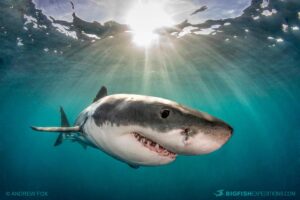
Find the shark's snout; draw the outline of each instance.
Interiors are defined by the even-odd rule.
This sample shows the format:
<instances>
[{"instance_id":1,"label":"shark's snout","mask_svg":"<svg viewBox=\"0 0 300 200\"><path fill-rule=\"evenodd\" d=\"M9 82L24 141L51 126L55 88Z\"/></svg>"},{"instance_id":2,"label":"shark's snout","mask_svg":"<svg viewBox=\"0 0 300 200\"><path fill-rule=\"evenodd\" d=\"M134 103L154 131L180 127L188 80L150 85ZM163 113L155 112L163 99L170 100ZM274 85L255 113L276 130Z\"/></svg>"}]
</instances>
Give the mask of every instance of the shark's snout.
<instances>
[{"instance_id":1,"label":"shark's snout","mask_svg":"<svg viewBox=\"0 0 300 200\"><path fill-rule=\"evenodd\" d=\"M184 128L182 133L183 135L183 143L182 148L178 148L177 154L190 155L207 154L213 152L221 147L229 140L233 133L233 128L229 125L222 121L217 119L212 121L213 120L207 121L206 125L201 125L192 127L188 127Z\"/></svg>"},{"instance_id":2,"label":"shark's snout","mask_svg":"<svg viewBox=\"0 0 300 200\"><path fill-rule=\"evenodd\" d=\"M189 114L182 118L183 122L182 123L183 126L179 129L171 131L166 138L163 139L162 144L168 149L177 154L186 155L194 155L207 154L217 150L223 146L231 137L233 133L233 128L225 122L219 119L208 114L192 110L188 110Z\"/></svg>"}]
</instances>

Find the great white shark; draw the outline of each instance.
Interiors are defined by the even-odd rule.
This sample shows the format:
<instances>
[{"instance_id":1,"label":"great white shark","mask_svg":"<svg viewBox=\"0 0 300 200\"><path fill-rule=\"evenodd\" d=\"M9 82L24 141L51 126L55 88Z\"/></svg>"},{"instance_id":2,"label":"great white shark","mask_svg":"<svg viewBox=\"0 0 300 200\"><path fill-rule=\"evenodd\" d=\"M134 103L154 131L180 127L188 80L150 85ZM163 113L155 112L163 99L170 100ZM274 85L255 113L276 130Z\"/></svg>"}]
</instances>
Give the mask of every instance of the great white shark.
<instances>
[{"instance_id":1,"label":"great white shark","mask_svg":"<svg viewBox=\"0 0 300 200\"><path fill-rule=\"evenodd\" d=\"M233 131L232 127L223 121L206 113L189 108L173 101L157 97L131 94L120 94L108 95L106 87L102 87L97 94L92 104L82 111L79 115L74 125L70 126L64 110L60 108L61 116L61 127L41 127L31 126L34 131L58 132L59 135L54 145L56 146L62 143L64 139L69 139L80 144L84 147L90 146L101 150L113 157L128 164L132 167L164 165L174 161L177 155L197 155L210 153L222 147L229 139L232 135Z\"/></svg>"}]
</instances>

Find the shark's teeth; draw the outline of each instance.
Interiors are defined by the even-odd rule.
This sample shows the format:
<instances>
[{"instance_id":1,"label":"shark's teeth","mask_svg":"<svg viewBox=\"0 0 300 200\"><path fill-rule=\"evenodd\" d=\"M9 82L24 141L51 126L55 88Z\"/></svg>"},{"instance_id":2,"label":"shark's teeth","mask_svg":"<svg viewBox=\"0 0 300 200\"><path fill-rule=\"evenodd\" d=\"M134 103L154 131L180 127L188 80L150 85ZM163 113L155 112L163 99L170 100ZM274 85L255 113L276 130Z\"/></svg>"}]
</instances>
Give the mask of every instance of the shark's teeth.
<instances>
[{"instance_id":1,"label":"shark's teeth","mask_svg":"<svg viewBox=\"0 0 300 200\"><path fill-rule=\"evenodd\" d=\"M156 143L155 148L158 152L159 148L159 145L157 144Z\"/></svg>"},{"instance_id":2,"label":"shark's teeth","mask_svg":"<svg viewBox=\"0 0 300 200\"><path fill-rule=\"evenodd\" d=\"M157 152L160 156L164 156L172 158L175 158L176 156L176 154L172 152L171 152L158 144L151 140L142 136L138 133L137 132L133 132L133 136L144 146L150 150L153 151Z\"/></svg>"}]
</instances>

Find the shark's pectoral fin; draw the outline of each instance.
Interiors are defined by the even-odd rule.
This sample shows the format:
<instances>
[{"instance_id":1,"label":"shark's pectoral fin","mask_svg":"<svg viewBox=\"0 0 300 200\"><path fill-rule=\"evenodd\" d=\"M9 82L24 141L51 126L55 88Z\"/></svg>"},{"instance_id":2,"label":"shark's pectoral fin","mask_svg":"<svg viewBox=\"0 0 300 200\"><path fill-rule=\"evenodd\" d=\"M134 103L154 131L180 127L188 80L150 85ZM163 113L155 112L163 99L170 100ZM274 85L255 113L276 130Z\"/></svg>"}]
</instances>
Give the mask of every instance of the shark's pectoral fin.
<instances>
[{"instance_id":1,"label":"shark's pectoral fin","mask_svg":"<svg viewBox=\"0 0 300 200\"><path fill-rule=\"evenodd\" d=\"M137 169L141 166L131 164L127 164L132 168Z\"/></svg>"}]
</instances>

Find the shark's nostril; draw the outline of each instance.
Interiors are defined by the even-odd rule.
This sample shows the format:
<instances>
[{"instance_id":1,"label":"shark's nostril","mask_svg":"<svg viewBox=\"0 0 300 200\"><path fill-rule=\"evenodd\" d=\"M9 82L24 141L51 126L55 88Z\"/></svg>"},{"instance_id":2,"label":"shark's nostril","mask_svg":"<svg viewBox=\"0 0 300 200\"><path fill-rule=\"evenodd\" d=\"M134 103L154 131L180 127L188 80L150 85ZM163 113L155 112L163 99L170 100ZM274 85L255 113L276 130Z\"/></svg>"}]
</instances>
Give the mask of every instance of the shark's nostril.
<instances>
[{"instance_id":1,"label":"shark's nostril","mask_svg":"<svg viewBox=\"0 0 300 200\"><path fill-rule=\"evenodd\" d=\"M184 133L188 134L190 131L190 129L189 128L185 128L184 131Z\"/></svg>"}]
</instances>

